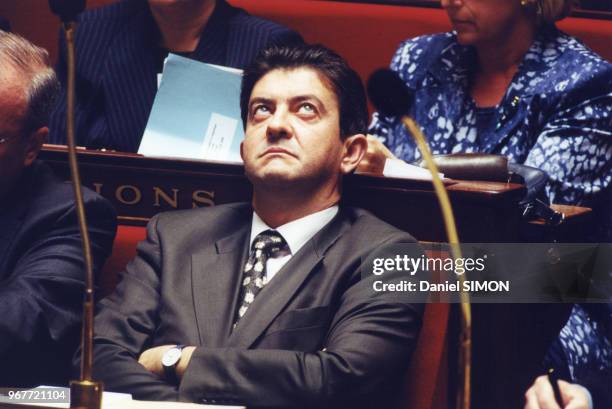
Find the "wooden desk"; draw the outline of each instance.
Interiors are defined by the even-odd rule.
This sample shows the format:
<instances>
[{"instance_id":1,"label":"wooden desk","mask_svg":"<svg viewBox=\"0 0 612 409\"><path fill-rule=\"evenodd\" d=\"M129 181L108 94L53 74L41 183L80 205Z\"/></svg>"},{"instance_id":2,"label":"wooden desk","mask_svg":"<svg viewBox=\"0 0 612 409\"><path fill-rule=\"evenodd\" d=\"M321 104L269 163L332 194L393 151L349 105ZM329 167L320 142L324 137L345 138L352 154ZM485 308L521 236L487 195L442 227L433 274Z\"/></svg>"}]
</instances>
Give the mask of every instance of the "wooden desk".
<instances>
[{"instance_id":1,"label":"wooden desk","mask_svg":"<svg viewBox=\"0 0 612 409\"><path fill-rule=\"evenodd\" d=\"M133 154L106 153L94 151L79 151L78 158L84 184L100 193L114 204L120 217L120 222L126 224L143 224L157 212L250 200L252 190L241 166L180 160L147 158ZM345 179L343 201L350 205L366 208L382 219L409 232L422 241L447 241L440 210L430 182L386 178L362 175L352 175ZM517 241L519 237L520 212L517 205L525 191L523 185L489 182L455 181L447 186L457 222L461 241L469 242L498 242ZM66 148L46 146L39 156L65 178L69 176Z\"/></svg>"}]
</instances>

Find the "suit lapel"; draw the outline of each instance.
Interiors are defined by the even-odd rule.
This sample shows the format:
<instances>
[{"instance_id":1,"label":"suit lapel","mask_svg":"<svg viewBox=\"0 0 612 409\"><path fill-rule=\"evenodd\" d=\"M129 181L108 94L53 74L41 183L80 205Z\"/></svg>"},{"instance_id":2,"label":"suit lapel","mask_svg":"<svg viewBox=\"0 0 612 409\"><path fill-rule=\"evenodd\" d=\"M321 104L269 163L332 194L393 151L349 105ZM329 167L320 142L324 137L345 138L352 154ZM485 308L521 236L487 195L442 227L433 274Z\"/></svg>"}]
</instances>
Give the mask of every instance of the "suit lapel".
<instances>
[{"instance_id":1,"label":"suit lapel","mask_svg":"<svg viewBox=\"0 0 612 409\"><path fill-rule=\"evenodd\" d=\"M262 290L239 322L230 337L228 347L249 348L281 312L286 305L291 301L307 279L324 257L325 252L340 236L345 226L345 219L341 210L335 218L302 247Z\"/></svg>"},{"instance_id":2,"label":"suit lapel","mask_svg":"<svg viewBox=\"0 0 612 409\"><path fill-rule=\"evenodd\" d=\"M192 256L192 271L193 293L198 328L202 345L208 347L217 347L222 346L230 333L240 282L242 267L246 261L250 227L250 223L245 223L243 227L229 236L218 241L203 251Z\"/></svg>"}]
</instances>

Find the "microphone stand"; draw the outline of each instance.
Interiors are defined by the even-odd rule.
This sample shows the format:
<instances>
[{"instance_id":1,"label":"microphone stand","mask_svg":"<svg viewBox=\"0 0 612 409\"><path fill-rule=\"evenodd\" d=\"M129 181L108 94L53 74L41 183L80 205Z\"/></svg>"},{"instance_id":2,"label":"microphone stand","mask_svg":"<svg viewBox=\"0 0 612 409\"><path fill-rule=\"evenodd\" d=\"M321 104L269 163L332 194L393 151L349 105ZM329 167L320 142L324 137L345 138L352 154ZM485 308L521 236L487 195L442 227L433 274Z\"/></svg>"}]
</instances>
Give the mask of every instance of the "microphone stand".
<instances>
[{"instance_id":1,"label":"microphone stand","mask_svg":"<svg viewBox=\"0 0 612 409\"><path fill-rule=\"evenodd\" d=\"M74 36L76 28L76 21L65 22L63 26L66 38L68 75L67 82L67 118L66 123L67 131L68 157L76 203L76 208L81 236L86 272L86 288L83 309L83 318L81 346L81 375L79 380L70 381L70 407L84 407L88 409L100 409L103 389L103 384L92 379L93 354L93 318L94 302L93 267L90 242L82 194L80 175L77 162L74 123L75 77L75 57Z\"/></svg>"},{"instance_id":2,"label":"microphone stand","mask_svg":"<svg viewBox=\"0 0 612 409\"><path fill-rule=\"evenodd\" d=\"M70 408L83 407L87 409L100 409L103 389L103 384L93 380L92 374L93 358L93 322L94 300L93 266L90 241L87 225L81 186L81 180L78 167L76 153L74 105L75 107L75 45L76 17L85 7L86 0L49 0L51 11L59 16L62 22L66 40L67 62L67 93L66 122L68 153L68 158L75 199L79 228L81 236L86 276L86 285L83 308L83 320L81 338L81 367L80 380L70 381Z\"/></svg>"},{"instance_id":3,"label":"microphone stand","mask_svg":"<svg viewBox=\"0 0 612 409\"><path fill-rule=\"evenodd\" d=\"M439 176L438 170L430 151L424 135L413 119L404 114L401 118L402 123L412 134L432 176L432 182L441 208L452 257L456 260L462 257L456 225L448 194ZM464 275L458 275L461 286L460 298L461 316L460 345L459 352L459 375L460 387L457 392L456 407L463 409L470 409L471 397L471 307L468 293L463 290Z\"/></svg>"}]
</instances>

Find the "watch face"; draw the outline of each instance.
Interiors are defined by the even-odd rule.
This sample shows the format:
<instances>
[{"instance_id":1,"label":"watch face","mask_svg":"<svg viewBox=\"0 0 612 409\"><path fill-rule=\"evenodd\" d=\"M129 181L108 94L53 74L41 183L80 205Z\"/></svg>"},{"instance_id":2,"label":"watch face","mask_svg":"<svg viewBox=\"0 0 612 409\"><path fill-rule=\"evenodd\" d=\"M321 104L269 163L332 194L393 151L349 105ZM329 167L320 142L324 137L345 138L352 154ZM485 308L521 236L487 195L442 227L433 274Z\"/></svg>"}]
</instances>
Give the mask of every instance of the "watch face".
<instances>
[{"instance_id":1,"label":"watch face","mask_svg":"<svg viewBox=\"0 0 612 409\"><path fill-rule=\"evenodd\" d=\"M179 360L181 356L181 349L175 347L165 352L162 358L162 365L167 366L174 366Z\"/></svg>"}]
</instances>

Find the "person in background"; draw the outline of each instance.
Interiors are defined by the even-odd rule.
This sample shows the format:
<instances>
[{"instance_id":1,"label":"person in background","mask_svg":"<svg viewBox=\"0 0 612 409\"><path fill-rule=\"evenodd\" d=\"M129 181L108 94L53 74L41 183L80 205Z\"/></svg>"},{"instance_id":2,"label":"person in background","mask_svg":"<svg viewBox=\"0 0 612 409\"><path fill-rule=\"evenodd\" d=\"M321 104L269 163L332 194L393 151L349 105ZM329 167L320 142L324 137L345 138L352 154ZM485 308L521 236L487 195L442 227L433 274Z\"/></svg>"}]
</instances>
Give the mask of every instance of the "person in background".
<instances>
[{"instance_id":1,"label":"person in background","mask_svg":"<svg viewBox=\"0 0 612 409\"><path fill-rule=\"evenodd\" d=\"M108 149L127 152L137 152L157 90L157 76L162 72L163 62L170 51L203 62L243 69L262 48L271 45L301 42L301 37L296 33L276 23L252 16L230 5L224 0L123 0L108 6L87 11L80 16L76 44L77 72L76 125L77 145L95 149ZM67 72L64 39L60 43L58 74L64 88L58 104L51 117L49 143L65 144L66 78Z\"/></svg>"},{"instance_id":2,"label":"person in background","mask_svg":"<svg viewBox=\"0 0 612 409\"><path fill-rule=\"evenodd\" d=\"M42 384L66 385L69 378L71 357L77 346L79 337L85 276L80 234L71 184L57 179L48 166L35 159L48 132L48 116L60 87L55 74L49 65L47 52L16 35L0 31L0 317L0 386L34 386ZM95 270L99 270L111 250L116 228L116 217L110 203L91 191L84 188L85 207L90 223L89 227Z\"/></svg>"},{"instance_id":3,"label":"person in background","mask_svg":"<svg viewBox=\"0 0 612 409\"><path fill-rule=\"evenodd\" d=\"M545 359L545 367L554 369L560 378L569 380L573 383L560 380L558 384L561 393L562 401L561 409L597 409L612 408L612 392L610 388L612 384L612 303L593 303L574 306L570 319L562 330L558 339L554 342ZM539 409L560 407L555 401L553 390L546 376L538 377L525 395L526 402L525 409ZM611 283L608 282L606 287L610 288Z\"/></svg>"},{"instance_id":4,"label":"person in background","mask_svg":"<svg viewBox=\"0 0 612 409\"><path fill-rule=\"evenodd\" d=\"M611 190L612 173L612 65L593 52L578 40L559 31L553 23L568 14L573 0L441 0L453 27L453 32L416 37L402 43L392 59L391 69L397 72L415 96L410 113L423 130L434 154L480 152L505 155L514 163L529 165L545 171L550 177L545 191L551 203L586 206L594 209L595 219L601 220L591 240L612 240ZM377 136L397 158L411 162L421 158L412 137L396 117L383 117L375 112L369 133ZM371 156L385 156L380 150L374 150Z\"/></svg>"},{"instance_id":5,"label":"person in background","mask_svg":"<svg viewBox=\"0 0 612 409\"><path fill-rule=\"evenodd\" d=\"M540 168L550 177L546 192L551 203L593 207L597 231L591 239L606 241L612 240L612 74L612 66L578 40L558 30L554 23L569 14L572 0L441 0L453 27L453 32L416 37L403 42L392 59L391 69L396 71L414 95L410 113L423 130L433 153L481 152L504 155L513 162ZM562 372L568 381L595 385L609 379L609 369L612 365L609 329L612 324L609 307L602 303L602 308L577 305L548 356L557 358L548 362L555 366L572 368ZM397 117L386 117L375 112L369 132L380 139L370 138L368 150L369 162L380 161L380 157L396 157L410 162L421 158L412 137ZM585 390L567 387L573 392ZM390 150L385 152L380 140Z\"/></svg>"}]
</instances>

